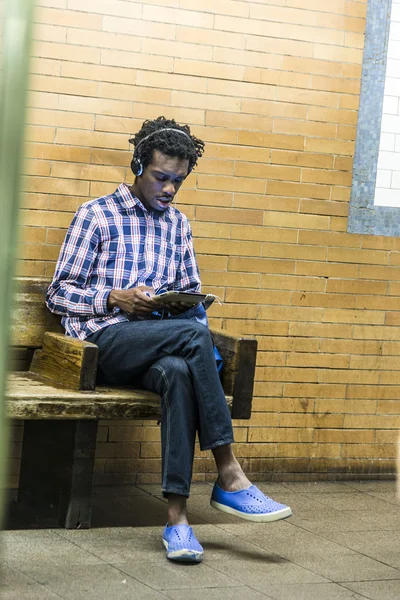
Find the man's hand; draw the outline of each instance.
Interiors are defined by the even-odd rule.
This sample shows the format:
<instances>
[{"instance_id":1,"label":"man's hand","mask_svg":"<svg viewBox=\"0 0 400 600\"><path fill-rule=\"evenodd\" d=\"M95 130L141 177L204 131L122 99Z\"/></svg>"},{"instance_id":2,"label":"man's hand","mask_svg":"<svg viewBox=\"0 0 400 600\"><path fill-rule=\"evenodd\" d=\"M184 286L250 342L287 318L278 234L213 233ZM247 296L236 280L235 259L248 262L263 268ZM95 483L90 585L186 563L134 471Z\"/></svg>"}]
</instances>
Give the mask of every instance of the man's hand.
<instances>
[{"instance_id":1,"label":"man's hand","mask_svg":"<svg viewBox=\"0 0 400 600\"><path fill-rule=\"evenodd\" d=\"M145 316L160 308L161 304L156 298L154 290L152 287L142 286L125 290L119 290L115 289L110 292L108 299L107 305L110 310L116 307L129 314L135 314L139 316Z\"/></svg>"}]
</instances>

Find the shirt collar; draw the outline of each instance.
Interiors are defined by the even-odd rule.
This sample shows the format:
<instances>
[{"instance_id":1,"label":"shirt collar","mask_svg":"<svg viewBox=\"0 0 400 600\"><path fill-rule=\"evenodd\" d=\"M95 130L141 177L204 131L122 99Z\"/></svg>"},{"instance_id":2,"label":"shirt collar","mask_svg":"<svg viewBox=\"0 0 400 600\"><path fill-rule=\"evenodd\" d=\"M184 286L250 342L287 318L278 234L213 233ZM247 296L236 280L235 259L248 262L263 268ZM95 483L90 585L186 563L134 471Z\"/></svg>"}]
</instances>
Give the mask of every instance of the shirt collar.
<instances>
[{"instance_id":1,"label":"shirt collar","mask_svg":"<svg viewBox=\"0 0 400 600\"><path fill-rule=\"evenodd\" d=\"M169 206L167 210L161 213L157 213L156 211L148 211L144 206L140 200L132 193L128 185L124 183L121 183L116 190L116 194L119 199L120 203L124 208L129 209L135 208L137 206L154 217L156 216L159 218L163 215L169 214L171 211L171 206Z\"/></svg>"},{"instance_id":2,"label":"shirt collar","mask_svg":"<svg viewBox=\"0 0 400 600\"><path fill-rule=\"evenodd\" d=\"M127 209L131 209L137 206L141 207L142 209L146 210L138 198L132 194L128 185L124 183L121 183L116 190L116 194L122 206Z\"/></svg>"}]
</instances>

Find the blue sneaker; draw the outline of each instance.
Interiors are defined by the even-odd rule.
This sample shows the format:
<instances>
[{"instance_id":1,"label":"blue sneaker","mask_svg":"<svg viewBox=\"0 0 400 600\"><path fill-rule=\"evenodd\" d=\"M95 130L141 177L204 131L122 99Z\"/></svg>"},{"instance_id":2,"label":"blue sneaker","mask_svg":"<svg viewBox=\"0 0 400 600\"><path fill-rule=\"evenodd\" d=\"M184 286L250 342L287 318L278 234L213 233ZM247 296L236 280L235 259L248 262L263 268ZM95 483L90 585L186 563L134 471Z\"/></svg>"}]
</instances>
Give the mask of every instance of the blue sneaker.
<instances>
[{"instance_id":1,"label":"blue sneaker","mask_svg":"<svg viewBox=\"0 0 400 600\"><path fill-rule=\"evenodd\" d=\"M189 525L184 524L180 525L166 526L163 535L163 543L167 551L166 555L168 559L177 561L194 562L198 562L202 561L204 553L203 549L194 534L192 529Z\"/></svg>"},{"instance_id":2,"label":"blue sneaker","mask_svg":"<svg viewBox=\"0 0 400 600\"><path fill-rule=\"evenodd\" d=\"M222 489L215 482L210 502L211 506L223 512L238 516L243 519L255 522L270 522L291 517L292 511L290 507L279 503L266 496L254 485L246 489L234 492L227 492Z\"/></svg>"}]
</instances>

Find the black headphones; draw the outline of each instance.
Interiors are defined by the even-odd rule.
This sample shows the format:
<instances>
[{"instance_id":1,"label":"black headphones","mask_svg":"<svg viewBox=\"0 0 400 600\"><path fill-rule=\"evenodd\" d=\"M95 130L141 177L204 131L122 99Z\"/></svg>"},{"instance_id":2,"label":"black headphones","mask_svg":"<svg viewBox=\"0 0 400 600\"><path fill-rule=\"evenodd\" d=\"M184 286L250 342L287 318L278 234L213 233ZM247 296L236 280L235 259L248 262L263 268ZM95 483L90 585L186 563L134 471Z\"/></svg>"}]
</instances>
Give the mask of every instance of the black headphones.
<instances>
[{"instance_id":1,"label":"black headphones","mask_svg":"<svg viewBox=\"0 0 400 600\"><path fill-rule=\"evenodd\" d=\"M135 176L140 177L143 173L144 169L138 151L140 147L147 139L164 131L172 131L176 132L185 136L192 141L193 141L191 137L185 132L181 130L170 127L166 128L160 129L151 133L142 139L138 144L135 149L131 163L131 167L132 171ZM189 175L191 168L188 173Z\"/></svg>"}]
</instances>

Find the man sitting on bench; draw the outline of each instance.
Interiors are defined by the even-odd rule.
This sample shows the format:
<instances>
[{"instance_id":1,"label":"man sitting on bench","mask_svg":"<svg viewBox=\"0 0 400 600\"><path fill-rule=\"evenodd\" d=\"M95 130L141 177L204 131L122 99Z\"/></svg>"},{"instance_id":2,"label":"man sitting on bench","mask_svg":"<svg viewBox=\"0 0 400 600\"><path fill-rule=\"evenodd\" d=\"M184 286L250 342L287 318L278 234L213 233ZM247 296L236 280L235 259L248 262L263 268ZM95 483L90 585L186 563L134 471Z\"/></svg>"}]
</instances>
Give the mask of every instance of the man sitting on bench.
<instances>
[{"instance_id":1,"label":"man sitting on bench","mask_svg":"<svg viewBox=\"0 0 400 600\"><path fill-rule=\"evenodd\" d=\"M99 349L99 376L107 383L141 386L161 395L162 490L168 501L168 522L162 538L169 559L197 562L203 558L203 550L188 523L186 505L191 483L196 431L202 450L212 450L219 474L211 495L211 506L220 510L254 522L273 521L289 517L292 509L268 498L247 479L232 451L233 433L231 418L217 370L211 338L202 304L190 307L185 303L169 303L167 313L157 294L167 290L199 291L201 286L193 245L190 225L186 216L171 205L175 195L203 153L204 143L191 134L188 126L160 117L145 122L131 141L135 148L131 165L135 180L132 186L121 184L114 193L85 203L77 210L62 246L53 281L47 293L46 304L51 311L64 316L62 322L68 335L95 343Z\"/></svg>"}]
</instances>

